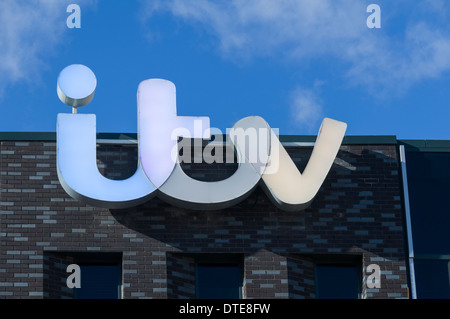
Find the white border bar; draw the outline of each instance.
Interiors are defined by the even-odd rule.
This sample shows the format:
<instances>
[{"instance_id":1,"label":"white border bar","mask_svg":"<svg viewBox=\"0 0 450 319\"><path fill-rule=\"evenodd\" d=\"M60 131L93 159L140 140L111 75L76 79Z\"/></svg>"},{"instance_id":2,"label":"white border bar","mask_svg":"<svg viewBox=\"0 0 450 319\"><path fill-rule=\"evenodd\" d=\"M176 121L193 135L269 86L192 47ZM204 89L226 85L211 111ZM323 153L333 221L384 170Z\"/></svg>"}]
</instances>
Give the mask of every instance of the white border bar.
<instances>
[{"instance_id":1,"label":"white border bar","mask_svg":"<svg viewBox=\"0 0 450 319\"><path fill-rule=\"evenodd\" d=\"M97 139L97 144L137 144L138 142L137 140L133 139ZM313 147L315 146L315 142L282 142L281 144L285 147ZM232 146L232 144L224 142L215 142L213 141L209 143L212 145L216 145L220 144L221 145Z\"/></svg>"},{"instance_id":2,"label":"white border bar","mask_svg":"<svg viewBox=\"0 0 450 319\"><path fill-rule=\"evenodd\" d=\"M411 290L412 298L417 299L415 278L414 263L414 254L413 243L411 222L410 207L408 186L406 164L405 149L404 145L400 145L399 148L400 154L400 158L402 174L403 185L404 195L404 200L406 219L407 234L409 251L409 266L410 270Z\"/></svg>"}]
</instances>

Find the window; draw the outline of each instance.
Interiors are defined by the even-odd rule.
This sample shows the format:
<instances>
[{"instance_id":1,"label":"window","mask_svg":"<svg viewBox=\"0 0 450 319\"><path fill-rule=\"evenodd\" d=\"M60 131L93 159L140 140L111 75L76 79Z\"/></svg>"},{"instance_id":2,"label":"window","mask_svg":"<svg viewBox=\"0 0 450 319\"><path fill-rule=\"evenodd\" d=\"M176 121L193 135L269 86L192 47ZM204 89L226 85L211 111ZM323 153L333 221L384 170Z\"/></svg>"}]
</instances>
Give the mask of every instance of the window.
<instances>
[{"instance_id":1,"label":"window","mask_svg":"<svg viewBox=\"0 0 450 319\"><path fill-rule=\"evenodd\" d=\"M414 254L414 269L415 289L418 299L446 299L450 298L449 266L450 260L450 242L448 238L448 230L450 226L450 152L445 151L441 152L415 151L406 152L406 160L411 222L411 230Z\"/></svg>"},{"instance_id":2,"label":"window","mask_svg":"<svg viewBox=\"0 0 450 319\"><path fill-rule=\"evenodd\" d=\"M450 260L415 260L414 262L417 296L420 299L450 299L450 278L449 274L450 268Z\"/></svg>"},{"instance_id":3,"label":"window","mask_svg":"<svg viewBox=\"0 0 450 319\"><path fill-rule=\"evenodd\" d=\"M242 289L243 275L242 262L240 256L228 256L209 255L202 257L198 257L196 261L196 298L203 299L238 299L242 297Z\"/></svg>"},{"instance_id":4,"label":"window","mask_svg":"<svg viewBox=\"0 0 450 319\"><path fill-rule=\"evenodd\" d=\"M358 299L361 291L361 275L359 267L351 265L317 264L315 268L316 284L316 298L323 299Z\"/></svg>"},{"instance_id":5,"label":"window","mask_svg":"<svg viewBox=\"0 0 450 319\"><path fill-rule=\"evenodd\" d=\"M323 255L308 255L314 264L315 286L315 294L317 299L357 299L361 297L362 283L362 255L325 254Z\"/></svg>"},{"instance_id":6,"label":"window","mask_svg":"<svg viewBox=\"0 0 450 319\"><path fill-rule=\"evenodd\" d=\"M44 292L48 298L55 299L118 299L122 297L122 253L68 252L61 251L59 252L44 252L43 260L44 276L43 282ZM74 287L70 289L67 284L70 275L73 284L81 283L81 288ZM79 269L71 270L67 267L73 264L79 265Z\"/></svg>"},{"instance_id":7,"label":"window","mask_svg":"<svg viewBox=\"0 0 450 319\"><path fill-rule=\"evenodd\" d=\"M408 152L406 159L411 217L411 223L413 239L413 243L415 255L419 254L434 255L450 255L450 242L448 239L448 230L450 226L450 153L420 152Z\"/></svg>"},{"instance_id":8,"label":"window","mask_svg":"<svg viewBox=\"0 0 450 319\"><path fill-rule=\"evenodd\" d=\"M103 264L90 263L86 264L79 264L81 275L81 288L74 289L74 299L119 299L121 296L120 289L121 291L121 273L119 264Z\"/></svg>"},{"instance_id":9,"label":"window","mask_svg":"<svg viewBox=\"0 0 450 319\"><path fill-rule=\"evenodd\" d=\"M242 280L240 265L234 265L230 264L226 265L216 264L199 264L197 267L197 286L196 297L200 299L237 299L241 298Z\"/></svg>"},{"instance_id":10,"label":"window","mask_svg":"<svg viewBox=\"0 0 450 319\"><path fill-rule=\"evenodd\" d=\"M73 263L78 265L80 269L81 288L73 288L73 299L120 299L122 296L121 290L122 286L122 253L69 253L73 259Z\"/></svg>"}]
</instances>

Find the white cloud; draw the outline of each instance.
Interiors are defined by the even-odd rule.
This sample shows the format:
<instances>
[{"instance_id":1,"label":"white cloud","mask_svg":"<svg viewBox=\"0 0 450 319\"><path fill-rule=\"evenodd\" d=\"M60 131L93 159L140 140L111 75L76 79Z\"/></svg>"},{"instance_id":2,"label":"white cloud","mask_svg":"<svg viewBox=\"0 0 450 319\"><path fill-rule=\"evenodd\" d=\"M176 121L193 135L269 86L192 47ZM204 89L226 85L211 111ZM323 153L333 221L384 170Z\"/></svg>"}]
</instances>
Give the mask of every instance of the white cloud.
<instances>
[{"instance_id":1,"label":"white cloud","mask_svg":"<svg viewBox=\"0 0 450 319\"><path fill-rule=\"evenodd\" d=\"M437 78L450 70L450 36L447 32L436 29L423 22L418 22L407 27L403 41L396 43L392 39L384 38L361 40L358 46L352 46L353 52L348 52L348 59L351 63L346 76L352 83L365 86L374 94L384 95L404 93L414 85L423 80Z\"/></svg>"},{"instance_id":2,"label":"white cloud","mask_svg":"<svg viewBox=\"0 0 450 319\"><path fill-rule=\"evenodd\" d=\"M313 128L317 122L322 116L322 103L316 91L312 89L307 89L298 87L291 93L291 99L290 103L292 116L296 123L296 124L304 126L309 130Z\"/></svg>"},{"instance_id":3,"label":"white cloud","mask_svg":"<svg viewBox=\"0 0 450 319\"><path fill-rule=\"evenodd\" d=\"M269 54L282 52L286 45L291 51L302 48L302 52L316 53L317 48L324 51L329 49L328 40L343 40L357 37L362 31L362 25L355 17L359 12L365 12L365 8L360 4L347 1L345 5L341 5L341 2L328 0L305 1L279 0L235 0L218 2L207 0L194 0L190 1L178 0L158 0L152 2L150 14L163 10L168 10L174 15L187 21L201 24L219 39L222 51L231 54L236 50L241 54ZM314 48L314 52L310 52L310 48ZM365 19L360 20L365 23Z\"/></svg>"},{"instance_id":4,"label":"white cloud","mask_svg":"<svg viewBox=\"0 0 450 319\"><path fill-rule=\"evenodd\" d=\"M368 29L366 25L367 14L366 9L370 2L346 0L239 0L221 1L199 0L154 0L147 16L163 11L169 12L188 23L199 25L212 34L218 42L221 54L229 58L250 58L260 56L269 56L289 60L299 67L305 62L318 57L335 59L347 67L347 72L343 76L349 84L363 86L374 94L387 93L402 93L413 85L425 79L435 78L450 70L450 31L441 11L449 8L443 1L437 1L434 6L427 6L427 14L422 17L424 3L399 0L392 4L387 1L380 0L382 29ZM402 15L405 11L410 15L402 30L393 33L392 28L400 28L395 24L396 14Z\"/></svg>"},{"instance_id":5,"label":"white cloud","mask_svg":"<svg viewBox=\"0 0 450 319\"><path fill-rule=\"evenodd\" d=\"M51 61L48 57L52 55L52 51L56 46L62 42L64 30L66 29L66 19L68 15L66 12L67 5L74 1L64 0L2 0L0 3L0 94L9 85L21 81L35 81L39 76L40 71ZM80 0L76 2L80 5L90 5L97 0Z\"/></svg>"}]
</instances>

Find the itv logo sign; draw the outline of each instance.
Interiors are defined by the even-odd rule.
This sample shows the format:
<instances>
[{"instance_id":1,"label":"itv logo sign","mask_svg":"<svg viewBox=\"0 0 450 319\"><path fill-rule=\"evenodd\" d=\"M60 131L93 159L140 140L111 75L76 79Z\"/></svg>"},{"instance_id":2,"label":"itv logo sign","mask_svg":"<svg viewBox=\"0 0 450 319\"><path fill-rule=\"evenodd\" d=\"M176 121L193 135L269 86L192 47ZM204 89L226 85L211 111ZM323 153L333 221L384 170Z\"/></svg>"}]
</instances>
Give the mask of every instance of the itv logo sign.
<instances>
[{"instance_id":1,"label":"itv logo sign","mask_svg":"<svg viewBox=\"0 0 450 319\"><path fill-rule=\"evenodd\" d=\"M73 112L57 114L57 169L60 182L67 193L74 198L95 206L110 208L123 208L135 206L145 202L156 196L176 206L194 209L219 209L229 207L243 200L260 184L274 204L283 210L296 211L306 208L312 201L326 177L333 163L342 142L347 127L345 123L327 118L323 120L313 151L304 172L300 173L274 132L265 120L258 116L252 116L241 119L230 129L227 138L233 146L237 157L238 167L234 174L225 180L210 182L198 181L185 174L180 165L178 146L178 137L201 139L210 139L211 131L209 117L178 116L176 109L176 89L172 82L160 79L149 79L140 83L137 92L138 148L138 166L133 176L124 180L112 180L105 177L99 172L96 162L96 118L94 114L78 114L77 108L87 104L92 100L97 82L95 75L90 69L82 65L71 65L62 70L58 78L57 91L59 98L66 104L73 107Z\"/></svg>"}]
</instances>

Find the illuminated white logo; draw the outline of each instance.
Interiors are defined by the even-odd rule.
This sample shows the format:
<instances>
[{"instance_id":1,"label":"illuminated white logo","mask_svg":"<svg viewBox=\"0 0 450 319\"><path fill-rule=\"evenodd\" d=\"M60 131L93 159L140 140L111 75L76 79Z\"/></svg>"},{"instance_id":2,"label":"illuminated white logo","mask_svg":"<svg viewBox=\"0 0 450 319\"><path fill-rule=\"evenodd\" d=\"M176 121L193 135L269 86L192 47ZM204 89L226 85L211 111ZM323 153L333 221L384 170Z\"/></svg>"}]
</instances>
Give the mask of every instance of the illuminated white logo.
<instances>
[{"instance_id":1,"label":"illuminated white logo","mask_svg":"<svg viewBox=\"0 0 450 319\"><path fill-rule=\"evenodd\" d=\"M138 167L133 176L124 180L112 180L105 177L98 170L96 159L96 119L94 114L78 114L76 108L87 104L92 100L97 82L94 74L90 69L82 65L71 65L64 69L59 76L57 89L59 98L65 103L73 107L73 114L58 114L57 127L57 169L60 183L69 195L92 205L109 208L125 208L143 203L156 196L174 205L195 209L219 209L229 207L243 200L260 184L275 204L283 210L294 211L306 208L317 193L332 165L342 142L346 129L346 123L324 118L310 159L303 173L299 172L294 163L280 142L277 136L263 118L256 116L247 117L237 122L230 131L228 136L236 151L238 167L234 174L225 180L210 182L198 181L185 174L181 167L177 153L177 137L210 138L210 126L208 117L196 117L178 116L176 110L176 92L174 84L166 80L152 79L141 82L137 94L138 137ZM257 160L253 160L254 145L257 145ZM250 143L245 143L249 136L254 136Z\"/></svg>"}]
</instances>

